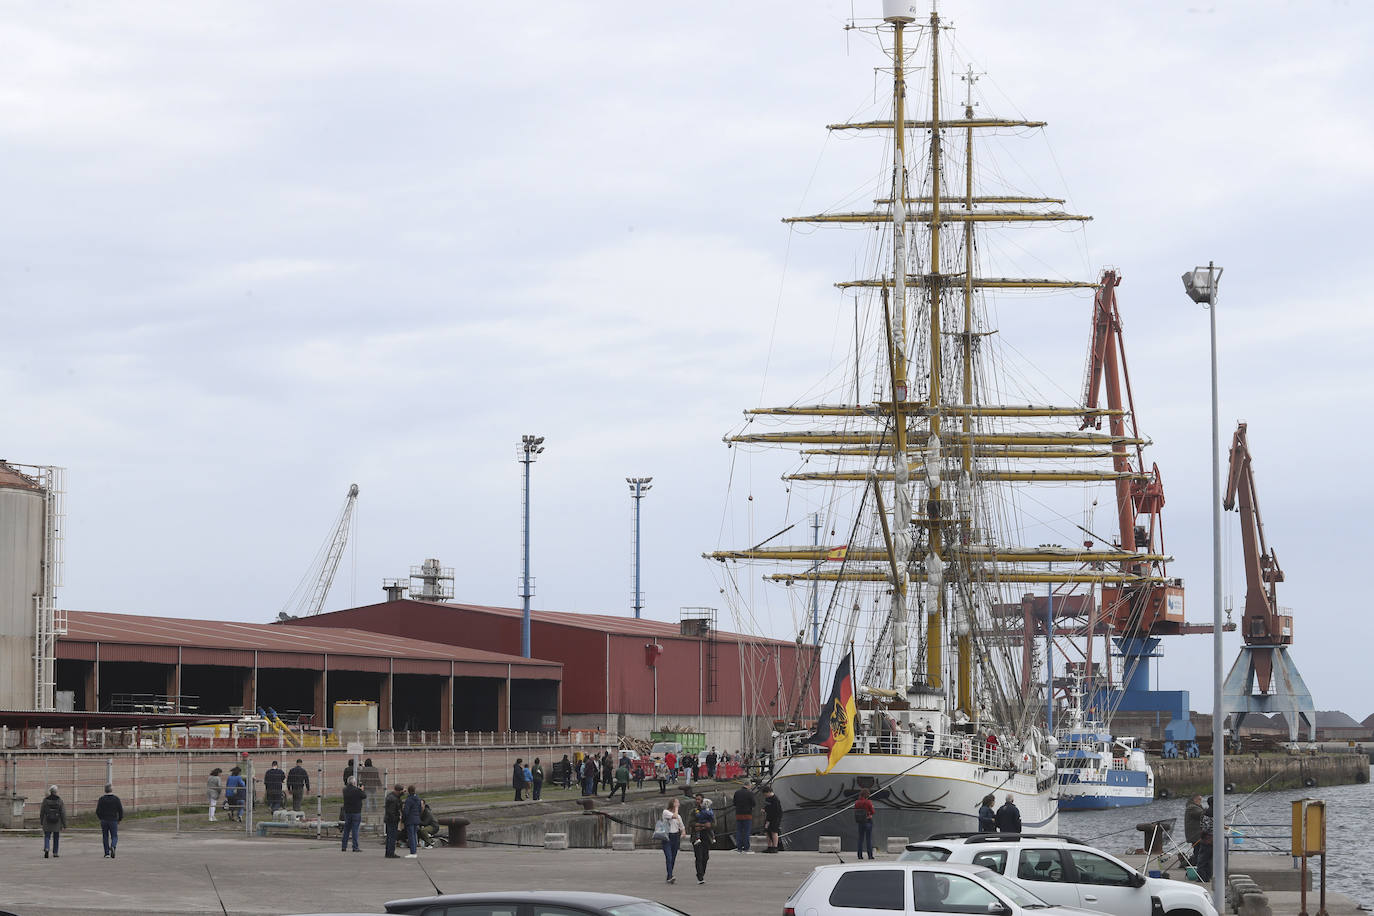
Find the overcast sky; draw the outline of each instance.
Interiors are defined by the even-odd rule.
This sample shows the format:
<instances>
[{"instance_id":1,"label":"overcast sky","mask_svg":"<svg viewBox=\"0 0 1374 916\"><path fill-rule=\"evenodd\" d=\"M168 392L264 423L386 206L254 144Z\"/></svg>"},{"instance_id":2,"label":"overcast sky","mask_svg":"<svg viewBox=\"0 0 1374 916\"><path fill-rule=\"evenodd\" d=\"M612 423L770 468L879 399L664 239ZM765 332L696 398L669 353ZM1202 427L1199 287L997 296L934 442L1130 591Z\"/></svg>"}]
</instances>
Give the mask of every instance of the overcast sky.
<instances>
[{"instance_id":1,"label":"overcast sky","mask_svg":"<svg viewBox=\"0 0 1374 916\"><path fill-rule=\"evenodd\" d=\"M361 487L356 534L327 606L380 601L380 583L433 556L456 568L459 601L518 606L521 433L548 437L532 481L536 607L629 615L633 574L627 474L655 477L643 507L646 614L674 621L681 606L726 605L702 552L775 530L784 516L776 467L739 460L720 443L746 407L803 401L844 353L851 310L830 284L854 273L856 235L791 232L778 218L874 196L881 147L827 136L824 125L870 109L879 89L871 44L844 29L850 2L794 3L5 3L0 18L0 390L5 394L0 456L69 468L65 608L223 619L271 620L305 571L354 481ZM1068 197L1068 208L1096 217L1052 274L1093 280L1103 266L1117 266L1136 401L1166 483L1168 547L1189 587L1189 618L1211 618L1207 314L1183 297L1179 273L1211 258L1225 268L1219 309L1222 437L1247 419L1267 533L1287 575L1279 599L1296 614L1295 656L1320 707L1368 715L1370 621L1360 577L1374 509L1365 473L1374 382L1368 215L1374 203L1372 13L1363 2L948 3L950 68L982 71L980 113L1050 121L1030 144L1023 190ZM1046 390L1078 396L1091 300L1071 297L1015 317L1017 351L1044 371ZM1194 708L1210 710L1210 639L1167 640L1163 686L1192 689ZM797 601L755 583L756 619L723 623L788 636L797 625ZM1227 593L1244 603L1236 518L1228 515ZM748 532L726 506L758 495Z\"/></svg>"}]
</instances>

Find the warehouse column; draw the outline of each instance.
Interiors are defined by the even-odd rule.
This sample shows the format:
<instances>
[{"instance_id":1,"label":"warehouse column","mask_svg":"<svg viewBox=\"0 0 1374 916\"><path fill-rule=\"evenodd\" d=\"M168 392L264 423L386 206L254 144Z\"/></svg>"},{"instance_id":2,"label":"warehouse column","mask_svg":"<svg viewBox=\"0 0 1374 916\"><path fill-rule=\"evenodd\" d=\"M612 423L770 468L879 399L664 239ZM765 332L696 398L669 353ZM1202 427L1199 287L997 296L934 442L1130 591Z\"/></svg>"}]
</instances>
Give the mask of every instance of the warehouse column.
<instances>
[{"instance_id":1,"label":"warehouse column","mask_svg":"<svg viewBox=\"0 0 1374 916\"><path fill-rule=\"evenodd\" d=\"M440 710L440 732L449 732L453 731L453 711L454 685L453 662L451 661L449 675L441 681Z\"/></svg>"},{"instance_id":2,"label":"warehouse column","mask_svg":"<svg viewBox=\"0 0 1374 916\"><path fill-rule=\"evenodd\" d=\"M327 715L327 654L323 658L323 663L321 668L314 678L313 691L313 724L319 728L328 728Z\"/></svg>"},{"instance_id":3,"label":"warehouse column","mask_svg":"<svg viewBox=\"0 0 1374 916\"><path fill-rule=\"evenodd\" d=\"M511 667L508 663L505 680L498 682L497 713L497 731L502 732L509 731L510 726Z\"/></svg>"},{"instance_id":4,"label":"warehouse column","mask_svg":"<svg viewBox=\"0 0 1374 916\"><path fill-rule=\"evenodd\" d=\"M378 728L383 731L390 731L393 727L394 657L389 662L389 669L382 679L379 701L379 717Z\"/></svg>"}]
</instances>

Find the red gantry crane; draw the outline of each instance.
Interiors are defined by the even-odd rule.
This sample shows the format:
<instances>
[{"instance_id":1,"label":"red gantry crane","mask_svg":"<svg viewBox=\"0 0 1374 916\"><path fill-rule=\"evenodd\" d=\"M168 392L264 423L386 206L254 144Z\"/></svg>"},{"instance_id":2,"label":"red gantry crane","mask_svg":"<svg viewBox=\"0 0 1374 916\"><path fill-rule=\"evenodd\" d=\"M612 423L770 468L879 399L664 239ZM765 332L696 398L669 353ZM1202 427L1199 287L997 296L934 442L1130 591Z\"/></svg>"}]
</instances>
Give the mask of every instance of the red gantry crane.
<instances>
[{"instance_id":1,"label":"red gantry crane","mask_svg":"<svg viewBox=\"0 0 1374 916\"><path fill-rule=\"evenodd\" d=\"M1283 713L1288 726L1290 743L1298 740L1299 720L1307 725L1309 741L1315 740L1315 708L1311 695L1287 651L1293 640L1293 621L1277 603L1276 584L1285 580L1273 549L1267 545L1256 493L1252 457L1248 447L1246 422L1240 422L1234 435L1230 455L1228 482L1223 507L1240 513L1247 590L1241 628L1244 644L1224 683L1222 700L1224 713L1232 716L1232 735L1238 735L1241 724L1248 713Z\"/></svg>"}]
</instances>

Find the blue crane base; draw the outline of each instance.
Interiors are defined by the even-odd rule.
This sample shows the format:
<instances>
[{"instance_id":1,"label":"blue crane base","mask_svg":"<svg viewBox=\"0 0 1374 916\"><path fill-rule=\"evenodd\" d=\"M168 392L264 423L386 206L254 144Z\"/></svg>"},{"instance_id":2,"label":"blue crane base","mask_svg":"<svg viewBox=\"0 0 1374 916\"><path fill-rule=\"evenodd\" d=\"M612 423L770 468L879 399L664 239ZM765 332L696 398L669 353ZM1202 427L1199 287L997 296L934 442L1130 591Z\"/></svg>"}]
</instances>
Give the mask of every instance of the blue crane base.
<instances>
[{"instance_id":1,"label":"blue crane base","mask_svg":"<svg viewBox=\"0 0 1374 916\"><path fill-rule=\"evenodd\" d=\"M1224 713L1232 718L1232 735L1238 735L1241 724L1249 713L1283 713L1289 731L1289 741L1295 743L1299 740L1300 723L1307 728L1309 741L1315 741L1315 708L1311 695L1285 646L1256 646L1246 645L1241 647L1240 653L1223 683L1222 702ZM1256 693L1255 655L1259 651L1270 652L1272 657L1272 676L1269 694Z\"/></svg>"},{"instance_id":2,"label":"blue crane base","mask_svg":"<svg viewBox=\"0 0 1374 916\"><path fill-rule=\"evenodd\" d=\"M1158 637L1115 637L1117 654L1124 659L1125 682L1120 689L1096 692L1091 701L1095 707L1116 712L1153 712L1170 716L1163 733L1162 756L1168 758L1199 756L1195 728L1190 719L1190 693L1186 691L1163 691L1151 689L1148 659L1161 656Z\"/></svg>"}]
</instances>

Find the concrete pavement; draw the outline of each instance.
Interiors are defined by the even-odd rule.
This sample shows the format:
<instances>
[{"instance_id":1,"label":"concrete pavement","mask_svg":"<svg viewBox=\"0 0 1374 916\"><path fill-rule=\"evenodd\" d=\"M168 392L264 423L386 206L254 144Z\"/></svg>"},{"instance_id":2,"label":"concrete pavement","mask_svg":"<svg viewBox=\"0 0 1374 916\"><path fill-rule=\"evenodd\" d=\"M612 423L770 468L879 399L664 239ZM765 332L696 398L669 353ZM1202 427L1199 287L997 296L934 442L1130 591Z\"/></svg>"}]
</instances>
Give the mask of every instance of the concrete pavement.
<instances>
[{"instance_id":1,"label":"concrete pavement","mask_svg":"<svg viewBox=\"0 0 1374 916\"><path fill-rule=\"evenodd\" d=\"M433 893L419 861L445 893L507 889L559 889L608 891L657 899L691 914L778 916L785 900L815 865L835 863L835 856L806 853L740 855L723 851L713 853L705 886L696 885L690 848L678 856L677 885L666 885L662 852L655 850L628 851L485 848L421 850L419 860L385 860L381 840L365 836L362 853L340 852L338 841L289 838L245 838L217 832L176 835L132 826L122 830L117 859L104 859L98 831L64 831L60 859L43 859L41 835L0 837L0 908L21 916L76 914L127 916L222 914L206 870L207 864L230 916L324 912L381 912L384 901Z\"/></svg>"}]
</instances>

